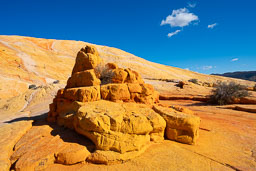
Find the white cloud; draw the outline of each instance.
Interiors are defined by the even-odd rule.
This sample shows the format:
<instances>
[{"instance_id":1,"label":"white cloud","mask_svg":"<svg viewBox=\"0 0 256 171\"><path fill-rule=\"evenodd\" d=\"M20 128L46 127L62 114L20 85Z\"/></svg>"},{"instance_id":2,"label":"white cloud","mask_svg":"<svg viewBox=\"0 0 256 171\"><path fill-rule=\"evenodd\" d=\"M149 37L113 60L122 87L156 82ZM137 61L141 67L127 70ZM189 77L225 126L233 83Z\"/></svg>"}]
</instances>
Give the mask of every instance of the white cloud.
<instances>
[{"instance_id":1,"label":"white cloud","mask_svg":"<svg viewBox=\"0 0 256 171\"><path fill-rule=\"evenodd\" d=\"M202 69L205 70L209 70L213 68L213 66L203 66Z\"/></svg>"},{"instance_id":2,"label":"white cloud","mask_svg":"<svg viewBox=\"0 0 256 171\"><path fill-rule=\"evenodd\" d=\"M184 69L190 71L190 69L188 68L186 68Z\"/></svg>"},{"instance_id":3,"label":"white cloud","mask_svg":"<svg viewBox=\"0 0 256 171\"><path fill-rule=\"evenodd\" d=\"M208 28L213 29L216 25L217 27L217 23L212 24L208 25Z\"/></svg>"},{"instance_id":4,"label":"white cloud","mask_svg":"<svg viewBox=\"0 0 256 171\"><path fill-rule=\"evenodd\" d=\"M169 32L167 36L170 38L171 37L179 33L181 30L177 30L175 31L170 33Z\"/></svg>"},{"instance_id":5,"label":"white cloud","mask_svg":"<svg viewBox=\"0 0 256 171\"><path fill-rule=\"evenodd\" d=\"M230 61L233 62L238 61L240 59L238 58L234 58Z\"/></svg>"},{"instance_id":6,"label":"white cloud","mask_svg":"<svg viewBox=\"0 0 256 171\"><path fill-rule=\"evenodd\" d=\"M164 25L168 24L172 27L181 27L188 26L191 22L199 20L198 16L195 15L195 14L188 12L190 11L186 8L179 8L181 9L173 10L171 15L167 16L165 20L162 20L161 25L161 26Z\"/></svg>"},{"instance_id":7,"label":"white cloud","mask_svg":"<svg viewBox=\"0 0 256 171\"><path fill-rule=\"evenodd\" d=\"M193 8L197 7L196 6L196 3L194 3L188 2L187 5L188 3L188 7Z\"/></svg>"}]
</instances>

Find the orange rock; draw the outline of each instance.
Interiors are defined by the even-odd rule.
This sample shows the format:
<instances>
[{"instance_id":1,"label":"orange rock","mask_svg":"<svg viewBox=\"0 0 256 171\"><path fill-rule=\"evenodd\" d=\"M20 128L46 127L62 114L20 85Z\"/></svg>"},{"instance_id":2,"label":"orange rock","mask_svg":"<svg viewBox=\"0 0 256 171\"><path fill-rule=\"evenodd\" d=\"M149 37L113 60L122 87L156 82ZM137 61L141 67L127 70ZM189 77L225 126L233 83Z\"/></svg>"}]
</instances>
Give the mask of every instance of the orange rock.
<instances>
[{"instance_id":1,"label":"orange rock","mask_svg":"<svg viewBox=\"0 0 256 171\"><path fill-rule=\"evenodd\" d=\"M200 118L196 116L187 114L180 112L176 111L176 110L159 106L154 105L153 107L154 111L161 115L165 120L167 125L166 128L166 137L169 139L188 144L192 144L196 143L196 141L199 135L198 134L199 127L200 123Z\"/></svg>"},{"instance_id":2,"label":"orange rock","mask_svg":"<svg viewBox=\"0 0 256 171\"><path fill-rule=\"evenodd\" d=\"M175 105L176 106L171 105L173 106L170 106L170 108L174 109L174 110L188 114L194 115L194 112L191 110L187 108Z\"/></svg>"},{"instance_id":3,"label":"orange rock","mask_svg":"<svg viewBox=\"0 0 256 171\"><path fill-rule=\"evenodd\" d=\"M100 87L99 85L97 86L84 87L74 88L69 88L64 90L63 95L62 97L71 101L87 102L100 100L101 96L100 95Z\"/></svg>"},{"instance_id":4,"label":"orange rock","mask_svg":"<svg viewBox=\"0 0 256 171\"><path fill-rule=\"evenodd\" d=\"M129 101L130 99L130 93L128 89L127 84L108 84L106 85L102 85L101 88L101 95L102 99L106 100L115 101L120 101L118 100L125 101Z\"/></svg>"},{"instance_id":5,"label":"orange rock","mask_svg":"<svg viewBox=\"0 0 256 171\"><path fill-rule=\"evenodd\" d=\"M90 154L90 153L85 146L79 144L71 143L73 144L69 144L66 148L59 152L58 153L56 156L56 162L59 163L68 165L75 164L79 162L82 162L86 160L86 159Z\"/></svg>"},{"instance_id":6,"label":"orange rock","mask_svg":"<svg viewBox=\"0 0 256 171\"><path fill-rule=\"evenodd\" d=\"M132 83L128 83L127 85L129 89L130 93L142 93L142 86L140 84Z\"/></svg>"},{"instance_id":7,"label":"orange rock","mask_svg":"<svg viewBox=\"0 0 256 171\"><path fill-rule=\"evenodd\" d=\"M117 64L113 63L107 63L106 66L110 69L117 69L118 68Z\"/></svg>"},{"instance_id":8,"label":"orange rock","mask_svg":"<svg viewBox=\"0 0 256 171\"><path fill-rule=\"evenodd\" d=\"M101 100L101 101L85 103L81 108L79 108L74 118L74 127L77 132L87 137L93 141L96 146L96 150L109 150L118 152L123 153L133 151L138 151L142 149L145 145L149 143L150 139L158 142L163 140L163 136L166 124L163 118L146 105L142 105L133 103L126 103L122 104Z\"/></svg>"},{"instance_id":9,"label":"orange rock","mask_svg":"<svg viewBox=\"0 0 256 171\"><path fill-rule=\"evenodd\" d=\"M100 65L101 59L96 49L97 48L95 48L91 46L86 46L86 47L81 49L78 53L76 58L76 62L72 72L72 75L76 73L77 72L79 72L95 68L99 63Z\"/></svg>"},{"instance_id":10,"label":"orange rock","mask_svg":"<svg viewBox=\"0 0 256 171\"><path fill-rule=\"evenodd\" d=\"M114 69L113 72L112 83L124 83L127 78L128 73L123 69L121 68L116 68L118 69Z\"/></svg>"},{"instance_id":11,"label":"orange rock","mask_svg":"<svg viewBox=\"0 0 256 171\"><path fill-rule=\"evenodd\" d=\"M76 134L73 131L65 130L65 133L63 133L64 129L59 127L46 125L44 124L40 126L35 126L26 133L17 143L14 148L14 152L11 156L11 162L15 165L13 165L15 170L45 170L50 165L56 162L64 164L72 164L80 162L85 161L87 157L90 153L85 145L86 144L90 145L89 141L84 138L81 138Z\"/></svg>"},{"instance_id":12,"label":"orange rock","mask_svg":"<svg viewBox=\"0 0 256 171\"><path fill-rule=\"evenodd\" d=\"M83 87L89 86L93 86L100 85L101 81L96 77L94 70L87 70L85 71L77 72L74 74L68 79L66 88Z\"/></svg>"},{"instance_id":13,"label":"orange rock","mask_svg":"<svg viewBox=\"0 0 256 171\"><path fill-rule=\"evenodd\" d=\"M141 76L135 71L130 70L132 69L124 69L128 74L127 78L125 82L128 83L136 83L143 84L144 82L141 78Z\"/></svg>"}]
</instances>

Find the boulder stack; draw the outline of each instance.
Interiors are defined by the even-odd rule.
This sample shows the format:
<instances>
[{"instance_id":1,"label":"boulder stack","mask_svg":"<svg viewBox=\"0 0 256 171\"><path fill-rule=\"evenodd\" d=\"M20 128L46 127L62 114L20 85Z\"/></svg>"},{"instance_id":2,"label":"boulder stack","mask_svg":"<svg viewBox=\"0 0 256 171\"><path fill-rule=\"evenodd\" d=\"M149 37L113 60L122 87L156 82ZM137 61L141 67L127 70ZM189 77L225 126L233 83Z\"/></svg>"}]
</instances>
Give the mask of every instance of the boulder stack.
<instances>
[{"instance_id":1,"label":"boulder stack","mask_svg":"<svg viewBox=\"0 0 256 171\"><path fill-rule=\"evenodd\" d=\"M65 88L59 90L50 107L47 120L50 122L57 122L58 125L64 126L74 130L90 139L95 145L96 151L87 157L87 161L107 164L113 162L126 160L137 156L143 152L150 143L150 141L159 142L165 138L189 144L194 144L198 135L198 131L200 119L192 114L186 114L179 110L159 107L155 104L158 102L159 96L152 85L145 84L141 77L137 72L130 69L119 68L115 63L109 63L102 66L102 61L95 47L91 46L87 46L78 52L74 68Z\"/></svg>"}]
</instances>

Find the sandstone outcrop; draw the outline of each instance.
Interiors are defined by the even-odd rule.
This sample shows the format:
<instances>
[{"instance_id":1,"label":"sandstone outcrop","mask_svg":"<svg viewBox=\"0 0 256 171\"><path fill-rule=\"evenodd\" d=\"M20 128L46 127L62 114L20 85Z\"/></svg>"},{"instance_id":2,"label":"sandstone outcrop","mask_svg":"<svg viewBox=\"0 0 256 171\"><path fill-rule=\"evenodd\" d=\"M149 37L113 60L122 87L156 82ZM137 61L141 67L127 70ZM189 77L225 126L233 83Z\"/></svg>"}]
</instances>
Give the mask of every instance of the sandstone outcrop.
<instances>
[{"instance_id":1,"label":"sandstone outcrop","mask_svg":"<svg viewBox=\"0 0 256 171\"><path fill-rule=\"evenodd\" d=\"M153 109L163 117L166 121L166 137L169 139L188 144L194 144L195 142L198 137L198 133L200 122L200 118L196 116L190 114L190 115L180 112L177 111L170 108L163 107L154 105Z\"/></svg>"},{"instance_id":2,"label":"sandstone outcrop","mask_svg":"<svg viewBox=\"0 0 256 171\"><path fill-rule=\"evenodd\" d=\"M51 122L57 122L59 125L67 127L88 138L94 143L96 151L88 156L87 161L106 164L118 161L123 161L137 156L143 152L151 142L161 142L165 136L169 139L189 144L194 144L198 135L198 130L200 119L192 114L193 112L180 107L175 107L168 109L173 112L168 114L167 109L163 110L152 109L153 105L158 102L159 96L152 85L144 83L141 77L137 72L130 69L125 69L119 68L115 63L102 64L97 52L94 47L88 47L81 49L78 53L76 63L65 88L58 91L57 95L50 106L50 111L47 119ZM71 164L86 157L79 158L77 154L82 156L87 154L81 149L73 151L59 149L56 161L65 164ZM67 155L62 152L69 151ZM51 149L51 154L56 153ZM76 156L73 162L72 156Z\"/></svg>"},{"instance_id":3,"label":"sandstone outcrop","mask_svg":"<svg viewBox=\"0 0 256 171\"><path fill-rule=\"evenodd\" d=\"M94 46L87 46L81 49L78 53L75 65L73 69L71 77L68 80L65 89L59 90L57 95L53 102L50 106L50 112L48 117L48 121L57 121L57 115L65 108L70 108L68 107L73 101L84 102L88 102L100 100L100 99L113 101L116 102L120 101L127 102L134 102L147 104L151 105L158 102L159 96L152 86L148 84L145 84L141 77L137 72L130 69L125 69L119 68L115 63L109 63L105 66L101 64L101 60L97 51ZM110 84L101 84L101 79L105 79L105 78L109 79ZM97 71L97 74L94 72ZM63 111L67 112L66 110Z\"/></svg>"},{"instance_id":4,"label":"sandstone outcrop","mask_svg":"<svg viewBox=\"0 0 256 171\"><path fill-rule=\"evenodd\" d=\"M0 170L7 171L5 170L10 170L11 165L10 156L12 155L14 146L19 140L32 126L32 121L19 121L21 122L17 122L10 124L8 124L0 126L0 133L1 131L0 138L0 152L1 150L0 157Z\"/></svg>"},{"instance_id":5,"label":"sandstone outcrop","mask_svg":"<svg viewBox=\"0 0 256 171\"><path fill-rule=\"evenodd\" d=\"M15 163L14 169L22 171L25 170L44 170L50 165L54 163L67 164L73 164L85 161L90 154L87 148L90 148L90 143L85 140L81 138L77 138L73 131L65 130L64 134L62 129L57 128L53 128L48 125L38 125L40 126L35 126L28 131L17 143L14 147L14 152L10 158L12 164ZM62 141L68 138L69 142ZM72 141L77 143L71 143Z\"/></svg>"}]
</instances>

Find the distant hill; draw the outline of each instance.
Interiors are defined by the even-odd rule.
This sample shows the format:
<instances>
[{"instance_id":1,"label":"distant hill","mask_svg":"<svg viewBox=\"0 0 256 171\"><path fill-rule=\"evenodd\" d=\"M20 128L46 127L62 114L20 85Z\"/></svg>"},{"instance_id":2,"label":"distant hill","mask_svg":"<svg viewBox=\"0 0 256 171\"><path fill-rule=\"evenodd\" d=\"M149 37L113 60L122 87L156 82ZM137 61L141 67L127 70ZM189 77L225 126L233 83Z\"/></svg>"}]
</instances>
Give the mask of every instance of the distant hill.
<instances>
[{"instance_id":1,"label":"distant hill","mask_svg":"<svg viewBox=\"0 0 256 171\"><path fill-rule=\"evenodd\" d=\"M30 85L34 84L38 86L41 85L46 85L58 80L64 84L70 75L75 62L76 55L79 50L87 45L92 45L89 43L80 41L47 39L17 36L0 36L0 99L17 96L27 91ZM251 82L243 80L236 80L232 78L223 77L212 75L206 75L174 67L159 64L151 62L119 49L105 46L94 45L97 49L101 58L103 59L105 63L112 62L117 63L119 67L126 68L130 68L140 73L143 78L146 78L152 82L152 79L158 80L163 79L169 79L184 80L197 79L203 82L213 83L217 81L235 81L244 84L253 86L255 82ZM159 85L161 87L157 82L153 83L155 87Z\"/></svg>"},{"instance_id":2,"label":"distant hill","mask_svg":"<svg viewBox=\"0 0 256 171\"><path fill-rule=\"evenodd\" d=\"M256 81L256 71L239 71L237 72L230 72L222 74L211 74L214 75L223 76L228 77L242 79L252 81Z\"/></svg>"}]
</instances>

